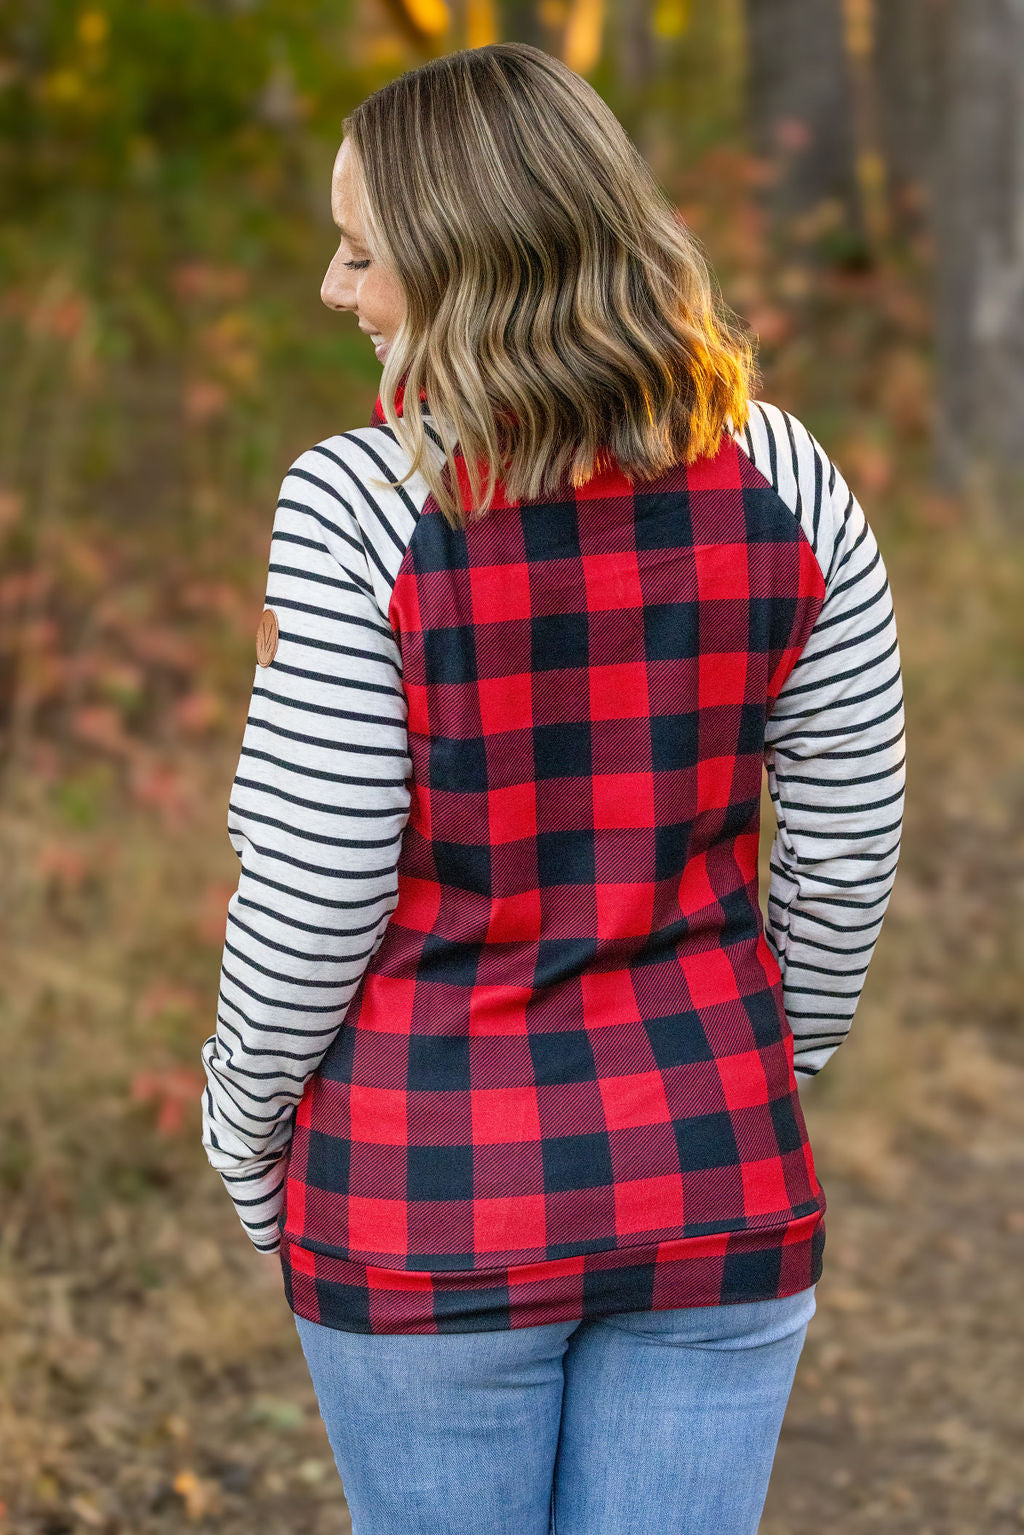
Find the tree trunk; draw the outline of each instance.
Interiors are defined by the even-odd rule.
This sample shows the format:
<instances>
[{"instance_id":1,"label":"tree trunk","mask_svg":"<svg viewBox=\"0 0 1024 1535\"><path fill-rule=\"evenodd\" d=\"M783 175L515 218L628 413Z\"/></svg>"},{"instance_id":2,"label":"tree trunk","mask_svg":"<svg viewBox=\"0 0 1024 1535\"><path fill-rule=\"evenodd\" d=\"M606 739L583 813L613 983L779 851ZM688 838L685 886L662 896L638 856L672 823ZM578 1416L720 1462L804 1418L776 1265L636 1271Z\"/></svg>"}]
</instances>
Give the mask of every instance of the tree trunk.
<instances>
[{"instance_id":1,"label":"tree trunk","mask_svg":"<svg viewBox=\"0 0 1024 1535\"><path fill-rule=\"evenodd\" d=\"M1024 518L1024 195L1024 0L949 0L941 80L947 111L932 175L932 216L936 239L936 342L938 369L937 464L944 476L961 489L973 465L985 464L1016 490L1012 514L1018 527Z\"/></svg>"},{"instance_id":2,"label":"tree trunk","mask_svg":"<svg viewBox=\"0 0 1024 1535\"><path fill-rule=\"evenodd\" d=\"M747 52L747 100L753 151L775 168L778 177L766 190L767 201L780 222L809 213L828 201L834 204L844 227L862 240L863 225L856 180L854 131L844 44L841 0L746 0Z\"/></svg>"},{"instance_id":3,"label":"tree trunk","mask_svg":"<svg viewBox=\"0 0 1024 1535\"><path fill-rule=\"evenodd\" d=\"M651 0L620 0L613 10L619 85L633 96L646 90L653 80L657 67L657 49L653 33Z\"/></svg>"},{"instance_id":4,"label":"tree trunk","mask_svg":"<svg viewBox=\"0 0 1024 1535\"><path fill-rule=\"evenodd\" d=\"M653 28L653 0L615 0L610 17L610 26L617 81L616 113L645 158L651 155L656 126L652 118L652 90L659 71L659 52Z\"/></svg>"},{"instance_id":5,"label":"tree trunk","mask_svg":"<svg viewBox=\"0 0 1024 1535\"><path fill-rule=\"evenodd\" d=\"M875 68L879 105L881 149L885 166L889 216L894 232L905 237L919 232L926 225L935 138L940 128L941 97L938 90L941 65L938 43L942 19L931 0L875 0Z\"/></svg>"}]
</instances>

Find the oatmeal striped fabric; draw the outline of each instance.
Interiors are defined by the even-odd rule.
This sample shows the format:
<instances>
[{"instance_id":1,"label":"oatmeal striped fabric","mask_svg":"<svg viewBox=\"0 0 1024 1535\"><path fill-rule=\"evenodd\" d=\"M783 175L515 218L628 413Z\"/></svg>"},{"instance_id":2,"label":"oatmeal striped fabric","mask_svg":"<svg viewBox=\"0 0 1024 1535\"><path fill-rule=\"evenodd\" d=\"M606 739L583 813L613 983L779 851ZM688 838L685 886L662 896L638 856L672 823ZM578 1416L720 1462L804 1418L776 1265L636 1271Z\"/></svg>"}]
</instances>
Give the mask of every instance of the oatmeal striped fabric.
<instances>
[{"instance_id":1,"label":"oatmeal striped fabric","mask_svg":"<svg viewBox=\"0 0 1024 1535\"><path fill-rule=\"evenodd\" d=\"M766 770L778 828L771 852L765 931L783 972L785 1008L796 1041L795 1068L803 1077L817 1074L848 1034L892 890L900 849L905 786L905 719L900 659L892 596L883 560L860 503L814 437L791 414L756 401L740 444L799 520L826 578L826 599L812 633L766 725Z\"/></svg>"}]
</instances>

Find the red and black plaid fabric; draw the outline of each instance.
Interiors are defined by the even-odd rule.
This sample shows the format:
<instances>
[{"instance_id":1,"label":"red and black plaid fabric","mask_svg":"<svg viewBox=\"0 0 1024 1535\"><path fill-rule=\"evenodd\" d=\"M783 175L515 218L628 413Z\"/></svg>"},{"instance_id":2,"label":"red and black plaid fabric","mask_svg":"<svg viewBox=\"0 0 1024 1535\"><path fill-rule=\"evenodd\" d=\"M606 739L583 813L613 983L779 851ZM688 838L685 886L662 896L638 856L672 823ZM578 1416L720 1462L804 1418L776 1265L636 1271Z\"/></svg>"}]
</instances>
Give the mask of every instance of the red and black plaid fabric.
<instances>
[{"instance_id":1,"label":"red and black plaid fabric","mask_svg":"<svg viewBox=\"0 0 1024 1535\"><path fill-rule=\"evenodd\" d=\"M823 576L799 524L727 434L715 456L635 486L612 470L542 502L495 506L482 520L455 532L430 498L424 504L395 582L388 618L400 644L413 774L411 809L399 856L399 901L338 1033L297 1107L280 1228L287 1301L300 1315L349 1330L422 1332L502 1328L628 1310L736 1302L790 1294L817 1281L823 1261L825 1196L817 1179L798 1095L779 967L765 939L758 897L758 849L765 720L823 605Z\"/></svg>"}]
</instances>

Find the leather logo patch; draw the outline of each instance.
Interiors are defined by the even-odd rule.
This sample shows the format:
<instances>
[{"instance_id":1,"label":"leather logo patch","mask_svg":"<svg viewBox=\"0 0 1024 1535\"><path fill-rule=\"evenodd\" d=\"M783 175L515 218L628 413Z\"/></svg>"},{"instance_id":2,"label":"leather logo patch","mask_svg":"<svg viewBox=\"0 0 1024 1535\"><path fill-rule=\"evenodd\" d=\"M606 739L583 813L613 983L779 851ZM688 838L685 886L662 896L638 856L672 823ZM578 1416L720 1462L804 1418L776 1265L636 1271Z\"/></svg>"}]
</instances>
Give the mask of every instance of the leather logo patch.
<instances>
[{"instance_id":1,"label":"leather logo patch","mask_svg":"<svg viewBox=\"0 0 1024 1535\"><path fill-rule=\"evenodd\" d=\"M258 664L263 667L269 666L273 660L278 646L279 632L277 617L273 609L268 607L262 613L257 630L256 643Z\"/></svg>"}]
</instances>

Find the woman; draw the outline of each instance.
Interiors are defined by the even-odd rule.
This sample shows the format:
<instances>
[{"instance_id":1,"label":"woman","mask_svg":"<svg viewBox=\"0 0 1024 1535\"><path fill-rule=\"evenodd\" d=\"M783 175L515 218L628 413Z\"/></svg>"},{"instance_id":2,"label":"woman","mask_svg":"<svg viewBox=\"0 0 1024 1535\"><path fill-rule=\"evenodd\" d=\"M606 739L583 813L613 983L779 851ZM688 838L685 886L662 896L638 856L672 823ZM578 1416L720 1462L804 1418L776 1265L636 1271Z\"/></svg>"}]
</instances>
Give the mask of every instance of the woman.
<instances>
[{"instance_id":1,"label":"woman","mask_svg":"<svg viewBox=\"0 0 1024 1535\"><path fill-rule=\"evenodd\" d=\"M346 121L331 193L341 241L322 285L325 304L355 316L385 366L371 424L318 442L289 468L277 507L252 699L228 816L242 871L228 914L217 1030L204 1044L203 1142L259 1252L280 1252L285 1286L358 1535L606 1535L659 1529L723 1535L755 1532L822 1265L825 1208L798 1095L845 1039L889 898L899 851L905 756L899 653L886 571L861 508L820 445L793 415L752 398L753 358L690 236L613 114L583 79L534 46L506 42L433 60L371 95ZM766 919L758 906L758 834L763 764L778 815Z\"/></svg>"}]
</instances>

